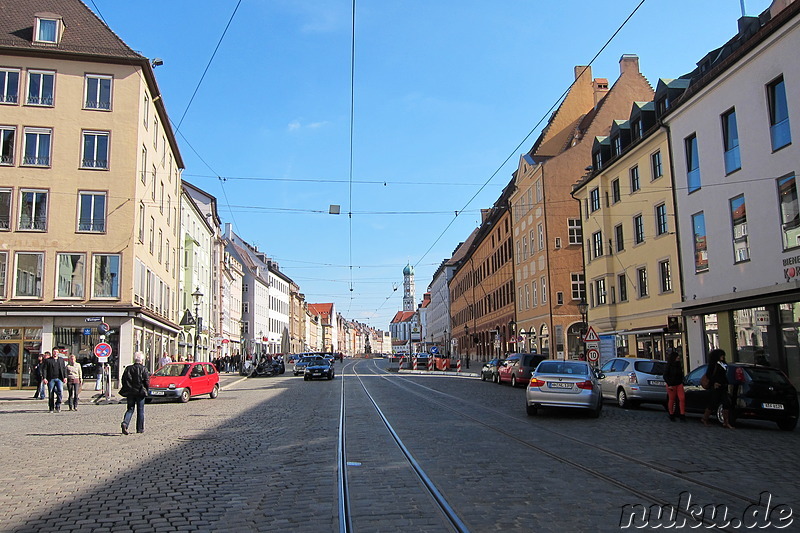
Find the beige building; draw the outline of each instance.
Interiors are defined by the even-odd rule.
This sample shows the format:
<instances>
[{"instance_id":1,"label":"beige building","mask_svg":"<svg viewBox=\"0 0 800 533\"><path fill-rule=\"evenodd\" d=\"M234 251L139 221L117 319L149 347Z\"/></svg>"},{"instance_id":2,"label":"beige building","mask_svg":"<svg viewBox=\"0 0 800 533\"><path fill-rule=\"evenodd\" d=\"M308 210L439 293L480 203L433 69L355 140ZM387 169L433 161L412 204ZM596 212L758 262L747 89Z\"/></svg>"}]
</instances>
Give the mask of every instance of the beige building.
<instances>
[{"instance_id":1,"label":"beige building","mask_svg":"<svg viewBox=\"0 0 800 533\"><path fill-rule=\"evenodd\" d=\"M78 0L22 0L5 3L0 25L4 38L0 44L0 152L0 297L3 301L0 386L14 388L30 385L30 362L42 351L58 349L75 353L82 360L91 361L99 338L94 320L103 320L114 331L105 340L112 346L112 376L132 361L134 351L140 350L152 357L164 351L174 352L180 310L177 306L179 215L182 161L149 60L132 50Z\"/></svg>"},{"instance_id":2,"label":"beige building","mask_svg":"<svg viewBox=\"0 0 800 533\"><path fill-rule=\"evenodd\" d=\"M585 328L579 305L586 297L582 255L582 235L579 204L570 196L574 182L586 173L586 167L591 164L592 142L595 136L607 134L613 119L628 115L633 101L652 100L653 89L639 71L638 56L625 54L620 61L620 76L610 90L605 78L592 79L591 68L575 67L575 81L564 100L531 150L523 156L515 176L515 190L511 196L513 229L515 247L514 274L516 293L516 328L517 350L548 354L554 358L579 358L582 350L581 333Z\"/></svg>"},{"instance_id":3,"label":"beige building","mask_svg":"<svg viewBox=\"0 0 800 533\"><path fill-rule=\"evenodd\" d=\"M593 170L575 186L573 194L582 207L585 270L587 286L588 322L598 334L609 336L601 347L600 362L621 355L663 359L668 351L682 347L677 312L671 307L680 301L681 295L671 168L667 131L657 124L654 101L634 103L628 120L614 120L608 135L595 138L592 156Z\"/></svg>"}]
</instances>

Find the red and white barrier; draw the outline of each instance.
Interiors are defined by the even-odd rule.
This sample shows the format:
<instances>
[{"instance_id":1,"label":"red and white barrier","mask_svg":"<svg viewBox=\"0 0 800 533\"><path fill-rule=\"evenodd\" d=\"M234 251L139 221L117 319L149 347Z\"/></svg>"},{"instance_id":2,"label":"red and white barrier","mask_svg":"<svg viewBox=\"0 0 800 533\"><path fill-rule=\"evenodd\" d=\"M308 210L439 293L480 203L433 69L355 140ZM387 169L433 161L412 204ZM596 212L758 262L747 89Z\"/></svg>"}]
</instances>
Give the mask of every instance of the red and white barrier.
<instances>
[{"instance_id":1,"label":"red and white barrier","mask_svg":"<svg viewBox=\"0 0 800 533\"><path fill-rule=\"evenodd\" d=\"M434 369L434 357L429 357L428 364L428 371L433 371Z\"/></svg>"},{"instance_id":2,"label":"red and white barrier","mask_svg":"<svg viewBox=\"0 0 800 533\"><path fill-rule=\"evenodd\" d=\"M461 359L458 359L457 362L457 372L461 372L462 370L462 364Z\"/></svg>"},{"instance_id":3,"label":"red and white barrier","mask_svg":"<svg viewBox=\"0 0 800 533\"><path fill-rule=\"evenodd\" d=\"M416 357L414 357L413 360L413 369L415 372L418 368L417 364L418 362Z\"/></svg>"}]
</instances>

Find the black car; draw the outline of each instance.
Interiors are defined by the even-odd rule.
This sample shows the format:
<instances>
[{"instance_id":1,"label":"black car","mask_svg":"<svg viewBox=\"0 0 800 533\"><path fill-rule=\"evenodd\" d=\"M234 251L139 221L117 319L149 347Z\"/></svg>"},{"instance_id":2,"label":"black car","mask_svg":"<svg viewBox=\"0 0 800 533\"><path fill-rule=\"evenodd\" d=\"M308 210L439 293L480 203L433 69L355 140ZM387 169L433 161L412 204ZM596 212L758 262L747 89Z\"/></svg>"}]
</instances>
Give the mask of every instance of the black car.
<instances>
[{"instance_id":1,"label":"black car","mask_svg":"<svg viewBox=\"0 0 800 533\"><path fill-rule=\"evenodd\" d=\"M334 377L334 367L331 361L324 357L320 357L311 359L305 367L303 375L305 381L325 378L331 381Z\"/></svg>"},{"instance_id":2,"label":"black car","mask_svg":"<svg viewBox=\"0 0 800 533\"><path fill-rule=\"evenodd\" d=\"M482 381L486 381L497 382L498 378L498 369L502 364L506 360L501 358L495 358L491 360L484 363L481 369L480 376Z\"/></svg>"},{"instance_id":3,"label":"black car","mask_svg":"<svg viewBox=\"0 0 800 533\"><path fill-rule=\"evenodd\" d=\"M730 412L730 421L749 419L775 421L781 430L791 431L797 426L800 407L798 400L797 391L782 371L771 367L747 363L727 363L729 390L733 407ZM703 365L690 372L684 379L687 412L703 413L706 407L709 392L701 387L700 381L708 365ZM722 420L721 406L716 414L718 420Z\"/></svg>"}]
</instances>

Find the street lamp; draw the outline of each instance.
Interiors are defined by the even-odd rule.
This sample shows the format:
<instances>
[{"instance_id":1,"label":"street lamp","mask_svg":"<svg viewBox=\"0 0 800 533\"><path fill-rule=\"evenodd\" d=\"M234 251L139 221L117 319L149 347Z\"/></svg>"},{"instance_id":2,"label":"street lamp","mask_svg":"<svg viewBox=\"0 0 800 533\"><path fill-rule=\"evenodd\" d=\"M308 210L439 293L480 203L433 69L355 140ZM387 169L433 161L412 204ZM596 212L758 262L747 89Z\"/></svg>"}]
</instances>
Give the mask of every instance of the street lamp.
<instances>
[{"instance_id":1,"label":"street lamp","mask_svg":"<svg viewBox=\"0 0 800 533\"><path fill-rule=\"evenodd\" d=\"M586 356L586 345L584 340L587 330L587 319L588 305L584 297L582 297L578 305L578 309L581 315L582 324L580 329L581 333L581 340L583 348L583 355Z\"/></svg>"},{"instance_id":2,"label":"street lamp","mask_svg":"<svg viewBox=\"0 0 800 533\"><path fill-rule=\"evenodd\" d=\"M517 351L516 328L516 323L513 319L509 321L508 326L509 343L513 345L513 351L515 352Z\"/></svg>"},{"instance_id":3,"label":"street lamp","mask_svg":"<svg viewBox=\"0 0 800 533\"><path fill-rule=\"evenodd\" d=\"M193 360L197 362L197 355L199 335L201 330L202 320L199 314L199 308L203 295L199 287L190 295L194 298L195 312L195 332L193 352Z\"/></svg>"}]
</instances>

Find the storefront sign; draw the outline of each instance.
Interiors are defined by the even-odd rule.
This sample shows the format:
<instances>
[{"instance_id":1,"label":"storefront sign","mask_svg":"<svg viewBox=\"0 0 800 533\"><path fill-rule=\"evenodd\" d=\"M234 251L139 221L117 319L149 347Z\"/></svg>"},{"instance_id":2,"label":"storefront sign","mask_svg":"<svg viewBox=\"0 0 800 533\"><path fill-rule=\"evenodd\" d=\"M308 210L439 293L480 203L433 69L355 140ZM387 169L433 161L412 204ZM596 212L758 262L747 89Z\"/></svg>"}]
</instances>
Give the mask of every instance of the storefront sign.
<instances>
[{"instance_id":1,"label":"storefront sign","mask_svg":"<svg viewBox=\"0 0 800 533\"><path fill-rule=\"evenodd\" d=\"M800 278L800 256L795 256L791 257L782 259L782 263L784 270L784 276L787 282Z\"/></svg>"},{"instance_id":2,"label":"storefront sign","mask_svg":"<svg viewBox=\"0 0 800 533\"><path fill-rule=\"evenodd\" d=\"M767 326L771 325L770 320L769 311L765 310L756 310L755 312L756 324L760 326Z\"/></svg>"}]
</instances>

